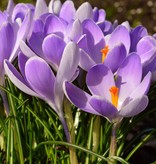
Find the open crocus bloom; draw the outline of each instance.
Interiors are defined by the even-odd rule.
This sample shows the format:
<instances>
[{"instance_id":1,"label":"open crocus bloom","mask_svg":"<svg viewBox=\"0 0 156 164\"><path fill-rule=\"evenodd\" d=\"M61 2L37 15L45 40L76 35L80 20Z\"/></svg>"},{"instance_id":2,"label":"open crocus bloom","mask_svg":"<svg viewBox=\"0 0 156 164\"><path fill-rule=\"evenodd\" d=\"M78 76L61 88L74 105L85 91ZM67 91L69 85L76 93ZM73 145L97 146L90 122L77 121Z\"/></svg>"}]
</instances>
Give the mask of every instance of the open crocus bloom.
<instances>
[{"instance_id":1,"label":"open crocus bloom","mask_svg":"<svg viewBox=\"0 0 156 164\"><path fill-rule=\"evenodd\" d=\"M146 95L150 85L151 73L149 72L142 81L142 68L140 59L137 54L132 54L126 58L118 70L115 76L109 68L102 64L95 65L89 70L86 79L86 83L91 94L91 95L84 91L78 88L69 82L64 82L64 91L69 100L76 106L84 111L94 114L103 116L107 118L111 121L115 121L124 117L129 117L134 116L143 111L146 107L148 103L148 98Z\"/></svg>"},{"instance_id":2,"label":"open crocus bloom","mask_svg":"<svg viewBox=\"0 0 156 164\"><path fill-rule=\"evenodd\" d=\"M50 67L46 62L46 61L41 58L37 56L36 56L29 58L27 57L22 53L19 54L18 59L19 68L21 73L19 73L13 65L7 60L4 63L4 65L6 73L10 79L14 84L17 87L24 92L32 96L35 96L40 98L48 103L55 111L58 115L64 127L65 132L67 137L67 140L69 140L69 136L68 136L66 124L64 119L62 106L63 104L63 95L64 97L63 88L63 82L66 80L71 81L75 79L77 74L78 73L76 73L79 60L79 50L76 44L72 42L69 42L65 48L62 57L59 68L57 72L56 77Z\"/></svg>"},{"instance_id":3,"label":"open crocus bloom","mask_svg":"<svg viewBox=\"0 0 156 164\"><path fill-rule=\"evenodd\" d=\"M102 63L109 67L114 72L115 72L128 54L130 46L130 38L129 31L122 25L118 26L111 34L104 36L103 32L96 23L89 19L88 19L83 22L82 26L84 35L81 38L78 42L79 47L82 49L80 59L80 67L87 71L94 65L97 64ZM118 61L114 62L114 57Z\"/></svg>"}]
</instances>

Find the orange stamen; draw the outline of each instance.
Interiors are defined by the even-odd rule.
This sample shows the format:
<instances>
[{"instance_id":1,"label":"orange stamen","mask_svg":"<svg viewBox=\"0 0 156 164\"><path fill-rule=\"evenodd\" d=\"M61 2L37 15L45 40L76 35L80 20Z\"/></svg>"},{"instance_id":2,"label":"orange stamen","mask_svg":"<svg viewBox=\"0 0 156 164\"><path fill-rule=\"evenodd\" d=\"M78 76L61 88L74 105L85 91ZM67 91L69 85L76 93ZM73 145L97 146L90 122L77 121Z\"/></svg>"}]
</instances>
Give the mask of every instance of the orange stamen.
<instances>
[{"instance_id":1,"label":"orange stamen","mask_svg":"<svg viewBox=\"0 0 156 164\"><path fill-rule=\"evenodd\" d=\"M109 50L109 46L106 45L100 52L102 53L102 62L103 64L106 57Z\"/></svg>"},{"instance_id":2,"label":"orange stamen","mask_svg":"<svg viewBox=\"0 0 156 164\"><path fill-rule=\"evenodd\" d=\"M118 103L118 93L119 89L115 86L112 86L109 90L111 94L112 102L112 103L117 109Z\"/></svg>"}]
</instances>

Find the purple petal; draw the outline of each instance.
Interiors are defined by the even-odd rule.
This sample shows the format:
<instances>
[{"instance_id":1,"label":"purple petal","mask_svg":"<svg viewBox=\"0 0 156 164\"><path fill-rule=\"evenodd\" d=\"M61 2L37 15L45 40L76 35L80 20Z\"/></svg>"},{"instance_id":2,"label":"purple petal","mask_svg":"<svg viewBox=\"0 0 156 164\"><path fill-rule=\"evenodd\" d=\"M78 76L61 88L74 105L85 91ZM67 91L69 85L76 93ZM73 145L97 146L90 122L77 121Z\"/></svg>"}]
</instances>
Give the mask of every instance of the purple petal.
<instances>
[{"instance_id":1,"label":"purple petal","mask_svg":"<svg viewBox=\"0 0 156 164\"><path fill-rule=\"evenodd\" d=\"M104 22L106 17L106 13L105 10L101 9L99 10L96 6L93 10L93 20L98 24L103 23Z\"/></svg>"},{"instance_id":2,"label":"purple petal","mask_svg":"<svg viewBox=\"0 0 156 164\"><path fill-rule=\"evenodd\" d=\"M111 47L113 47L118 44L122 43L126 46L125 47L128 54L130 47L130 36L129 32L125 26L121 25L117 27L112 33L108 42L108 45Z\"/></svg>"},{"instance_id":3,"label":"purple petal","mask_svg":"<svg viewBox=\"0 0 156 164\"><path fill-rule=\"evenodd\" d=\"M103 31L105 36L109 34L113 31L113 28L112 23L106 20L105 20L103 24L104 24L104 30Z\"/></svg>"},{"instance_id":4,"label":"purple petal","mask_svg":"<svg viewBox=\"0 0 156 164\"><path fill-rule=\"evenodd\" d=\"M93 18L94 22L97 22L99 18L99 9L96 7L94 7L93 10Z\"/></svg>"},{"instance_id":5,"label":"purple petal","mask_svg":"<svg viewBox=\"0 0 156 164\"><path fill-rule=\"evenodd\" d=\"M83 30L86 35L87 39L88 46L89 48L89 52L91 56L92 59L97 63L101 63L101 52L100 52L105 46L105 42L103 33L99 27L91 20L85 20L83 23Z\"/></svg>"},{"instance_id":6,"label":"purple petal","mask_svg":"<svg viewBox=\"0 0 156 164\"><path fill-rule=\"evenodd\" d=\"M77 10L75 14L75 19L79 19L82 23L85 19L92 19L93 18L93 14L92 7L90 4L91 3L86 2L82 4Z\"/></svg>"},{"instance_id":7,"label":"purple petal","mask_svg":"<svg viewBox=\"0 0 156 164\"><path fill-rule=\"evenodd\" d=\"M13 10L14 8L14 4L13 0L9 0L8 3L7 8L7 12L10 14L8 15L12 15Z\"/></svg>"},{"instance_id":8,"label":"purple petal","mask_svg":"<svg viewBox=\"0 0 156 164\"><path fill-rule=\"evenodd\" d=\"M44 30L45 34L49 34L54 33L60 36L64 36L63 35L65 31L65 26L63 22L56 16L52 14L53 15L48 16L48 18L46 20Z\"/></svg>"},{"instance_id":9,"label":"purple petal","mask_svg":"<svg viewBox=\"0 0 156 164\"><path fill-rule=\"evenodd\" d=\"M20 48L21 50L24 54L25 55L28 57L32 57L37 55L27 46L29 45L26 45L26 44L22 39L20 43Z\"/></svg>"},{"instance_id":10,"label":"purple petal","mask_svg":"<svg viewBox=\"0 0 156 164\"><path fill-rule=\"evenodd\" d=\"M0 26L3 26L3 22L4 24L8 19L9 16L8 13L0 11Z\"/></svg>"},{"instance_id":11,"label":"purple petal","mask_svg":"<svg viewBox=\"0 0 156 164\"><path fill-rule=\"evenodd\" d=\"M135 27L131 33L131 43L130 52L135 52L136 50L136 46L140 39L145 36L148 35L146 28L145 28L142 26L137 26L136 29Z\"/></svg>"},{"instance_id":12,"label":"purple petal","mask_svg":"<svg viewBox=\"0 0 156 164\"><path fill-rule=\"evenodd\" d=\"M49 12L52 13L56 14L57 16L59 13L62 5L60 0L51 0L48 7L49 8Z\"/></svg>"},{"instance_id":13,"label":"purple petal","mask_svg":"<svg viewBox=\"0 0 156 164\"><path fill-rule=\"evenodd\" d=\"M143 96L133 100L121 109L118 114L123 117L131 117L136 115L140 113L147 107L148 103L148 97L143 95Z\"/></svg>"},{"instance_id":14,"label":"purple petal","mask_svg":"<svg viewBox=\"0 0 156 164\"><path fill-rule=\"evenodd\" d=\"M111 101L111 95L109 91L109 89L113 86L115 86L114 78L113 74L109 68L102 64L100 64L93 66L88 72L88 73L86 77L86 82L88 87L90 91L93 95L98 95L106 98L107 100Z\"/></svg>"},{"instance_id":15,"label":"purple petal","mask_svg":"<svg viewBox=\"0 0 156 164\"><path fill-rule=\"evenodd\" d=\"M85 33L84 36L83 34L77 43L79 47L80 48L84 50L84 51L90 55L87 41L87 37Z\"/></svg>"},{"instance_id":16,"label":"purple petal","mask_svg":"<svg viewBox=\"0 0 156 164\"><path fill-rule=\"evenodd\" d=\"M89 103L89 101L91 97L90 95L77 87L72 84L68 82L65 82L63 86L64 90L64 92L66 96L71 102L72 103L77 107L86 112L93 113L91 114L101 115L96 111L95 111Z\"/></svg>"},{"instance_id":17,"label":"purple petal","mask_svg":"<svg viewBox=\"0 0 156 164\"><path fill-rule=\"evenodd\" d=\"M94 109L95 110L103 116L109 118L111 120L116 117L118 111L117 110L114 105L112 105L109 101L104 98L96 96L92 96L89 102L89 103Z\"/></svg>"},{"instance_id":18,"label":"purple petal","mask_svg":"<svg viewBox=\"0 0 156 164\"><path fill-rule=\"evenodd\" d=\"M48 13L48 8L45 0L37 0L35 9L34 18L35 19L37 19L42 15L46 13Z\"/></svg>"},{"instance_id":19,"label":"purple petal","mask_svg":"<svg viewBox=\"0 0 156 164\"><path fill-rule=\"evenodd\" d=\"M80 64L79 62L80 67L86 71L87 71L93 66L96 64L95 61L93 61L89 55L83 50L81 48L80 53Z\"/></svg>"},{"instance_id":20,"label":"purple petal","mask_svg":"<svg viewBox=\"0 0 156 164\"><path fill-rule=\"evenodd\" d=\"M62 82L66 80L68 81L72 78L76 71L78 66L79 60L79 49L77 45L73 42L69 42L66 46L63 52L62 58L60 64L57 74L57 79L58 81L62 81Z\"/></svg>"},{"instance_id":21,"label":"purple petal","mask_svg":"<svg viewBox=\"0 0 156 164\"><path fill-rule=\"evenodd\" d=\"M141 59L141 62L144 63L151 60L155 57L156 49L156 40L151 36L146 36L144 37L138 42L137 47L137 52Z\"/></svg>"},{"instance_id":22,"label":"purple petal","mask_svg":"<svg viewBox=\"0 0 156 164\"><path fill-rule=\"evenodd\" d=\"M14 49L10 57L9 61L13 61L16 57L18 53L20 42L21 40L25 40L29 32L31 25L32 14L30 10L29 10L23 21L21 26L18 31L17 36L17 38L15 44Z\"/></svg>"},{"instance_id":23,"label":"purple petal","mask_svg":"<svg viewBox=\"0 0 156 164\"><path fill-rule=\"evenodd\" d=\"M90 35L93 37L93 41L95 45L101 41L102 39L104 43L104 35L100 28L99 29L98 25L94 24L96 23L92 21L93 20L88 19L84 21L82 25L83 25L83 29L85 34Z\"/></svg>"},{"instance_id":24,"label":"purple petal","mask_svg":"<svg viewBox=\"0 0 156 164\"><path fill-rule=\"evenodd\" d=\"M75 42L79 42L78 41L82 35L83 34L81 22L79 20L75 20L72 24L72 27L66 30L69 30L65 32L67 33L67 34L70 39Z\"/></svg>"},{"instance_id":25,"label":"purple petal","mask_svg":"<svg viewBox=\"0 0 156 164\"><path fill-rule=\"evenodd\" d=\"M21 51L18 55L18 65L22 75L25 79L26 82L25 71L25 65L28 59L27 55L26 57Z\"/></svg>"},{"instance_id":26,"label":"purple petal","mask_svg":"<svg viewBox=\"0 0 156 164\"><path fill-rule=\"evenodd\" d=\"M117 77L116 82L117 86L120 90L119 91L119 97L120 101L124 101L136 88L140 83L141 82L142 74L142 67L140 59L138 55L134 53L133 54L127 57L122 64L117 72Z\"/></svg>"},{"instance_id":27,"label":"purple petal","mask_svg":"<svg viewBox=\"0 0 156 164\"><path fill-rule=\"evenodd\" d=\"M111 50L109 51L107 55L105 61L104 59L104 64L109 67L112 71L113 72L115 73L119 67L126 57L126 53L127 55L125 47L123 44L120 44L116 46Z\"/></svg>"},{"instance_id":28,"label":"purple petal","mask_svg":"<svg viewBox=\"0 0 156 164\"><path fill-rule=\"evenodd\" d=\"M40 95L45 99L53 101L54 99L54 85L55 77L48 64L42 59L36 56L31 58L26 62L25 69L25 74L28 81L30 85L33 89L36 92Z\"/></svg>"},{"instance_id":29,"label":"purple petal","mask_svg":"<svg viewBox=\"0 0 156 164\"><path fill-rule=\"evenodd\" d=\"M150 87L151 81L151 77L152 75L150 71L144 78L142 81L134 91L133 93L132 91L132 95L131 93L129 97L133 98L134 100L136 97L140 97L138 96L147 94L148 91Z\"/></svg>"},{"instance_id":30,"label":"purple petal","mask_svg":"<svg viewBox=\"0 0 156 164\"><path fill-rule=\"evenodd\" d=\"M34 21L33 24L33 32L35 33L39 33L37 32L41 33L40 32L42 33L44 29L44 24L42 20L40 19L38 19Z\"/></svg>"},{"instance_id":31,"label":"purple petal","mask_svg":"<svg viewBox=\"0 0 156 164\"><path fill-rule=\"evenodd\" d=\"M30 88L28 86L23 78L15 68L9 61L5 60L4 63L4 65L5 71L10 80L12 81L14 85L22 91L29 95L35 96L37 97L41 97Z\"/></svg>"},{"instance_id":32,"label":"purple petal","mask_svg":"<svg viewBox=\"0 0 156 164\"><path fill-rule=\"evenodd\" d=\"M60 65L57 72L55 86L56 104L61 104L61 103L63 100L63 82L66 81L71 81L77 70L77 69L79 62L79 49L77 45L73 42L69 42L66 46L64 50L60 64Z\"/></svg>"},{"instance_id":33,"label":"purple petal","mask_svg":"<svg viewBox=\"0 0 156 164\"><path fill-rule=\"evenodd\" d=\"M121 24L121 25L125 26L128 31L130 32L131 31L131 27L128 21L126 21Z\"/></svg>"},{"instance_id":34,"label":"purple petal","mask_svg":"<svg viewBox=\"0 0 156 164\"><path fill-rule=\"evenodd\" d=\"M12 14L12 18L13 22L17 21L19 18L22 22L24 20L25 16L28 11L28 9L27 5L24 4L24 3L20 3L16 5L14 9Z\"/></svg>"},{"instance_id":35,"label":"purple petal","mask_svg":"<svg viewBox=\"0 0 156 164\"><path fill-rule=\"evenodd\" d=\"M62 6L59 14L60 18L62 18L69 23L74 17L75 15L76 9L75 9L73 1L65 1Z\"/></svg>"},{"instance_id":36,"label":"purple petal","mask_svg":"<svg viewBox=\"0 0 156 164\"><path fill-rule=\"evenodd\" d=\"M44 40L42 46L43 52L45 57L50 63L54 64L57 68L58 70L58 66L59 66L63 51L66 45L66 44L63 39L58 36L54 34L50 34L52 35L48 35Z\"/></svg>"},{"instance_id":37,"label":"purple petal","mask_svg":"<svg viewBox=\"0 0 156 164\"><path fill-rule=\"evenodd\" d=\"M32 33L32 34L29 40L28 39L28 44L29 46L35 53L36 54L40 56L44 56L43 55L42 47L43 41L45 37L43 33Z\"/></svg>"},{"instance_id":38,"label":"purple petal","mask_svg":"<svg viewBox=\"0 0 156 164\"><path fill-rule=\"evenodd\" d=\"M14 43L14 39L15 39L13 28L10 23L3 23L2 27L1 25L0 34L0 72L3 72L4 71L3 64L4 59L9 59L10 56L13 49Z\"/></svg>"}]
</instances>

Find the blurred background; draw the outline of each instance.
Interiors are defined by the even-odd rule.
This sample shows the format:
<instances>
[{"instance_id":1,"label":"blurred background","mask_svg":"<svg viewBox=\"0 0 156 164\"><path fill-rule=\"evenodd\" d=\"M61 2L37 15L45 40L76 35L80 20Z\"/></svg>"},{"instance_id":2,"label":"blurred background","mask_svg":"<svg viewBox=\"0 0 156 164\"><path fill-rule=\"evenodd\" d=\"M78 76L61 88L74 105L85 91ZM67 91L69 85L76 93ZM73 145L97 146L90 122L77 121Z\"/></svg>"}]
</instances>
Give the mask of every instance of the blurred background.
<instances>
[{"instance_id":1,"label":"blurred background","mask_svg":"<svg viewBox=\"0 0 156 164\"><path fill-rule=\"evenodd\" d=\"M134 27L141 24L146 27L149 33L152 34L156 33L156 0L95 0L88 0L93 7L96 6L100 9L101 8L105 9L105 10L107 14L107 19L111 21L112 22L117 19L119 22L120 23L127 20L128 21L129 21L131 26ZM7 5L7 1L5 0L0 0L0 6L1 10L4 10L5 9ZM31 3L35 4L36 0L13 0L17 3L21 2L26 3ZM86 1L82 0L73 0L76 8L82 4L82 3ZM49 1L50 0L46 0L48 4ZM63 2L64 2L64 0L60 0Z\"/></svg>"}]
</instances>

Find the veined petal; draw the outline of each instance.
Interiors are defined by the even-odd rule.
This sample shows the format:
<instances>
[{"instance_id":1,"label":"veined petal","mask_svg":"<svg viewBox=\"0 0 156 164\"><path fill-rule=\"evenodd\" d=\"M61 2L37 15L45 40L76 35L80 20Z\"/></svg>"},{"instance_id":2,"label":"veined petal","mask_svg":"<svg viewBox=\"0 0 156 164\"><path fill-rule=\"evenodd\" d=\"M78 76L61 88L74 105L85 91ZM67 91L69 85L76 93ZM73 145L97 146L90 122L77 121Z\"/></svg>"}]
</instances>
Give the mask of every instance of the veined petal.
<instances>
[{"instance_id":1,"label":"veined petal","mask_svg":"<svg viewBox=\"0 0 156 164\"><path fill-rule=\"evenodd\" d=\"M26 62L25 69L25 75L30 85L33 89L33 90L46 99L53 101L54 99L54 87L55 77L48 64L42 59L36 56L31 58Z\"/></svg>"},{"instance_id":2,"label":"veined petal","mask_svg":"<svg viewBox=\"0 0 156 164\"><path fill-rule=\"evenodd\" d=\"M85 19L92 19L93 18L93 14L92 7L90 4L91 3L86 2L82 4L77 10L75 14L75 19L79 19L82 23Z\"/></svg>"},{"instance_id":3,"label":"veined petal","mask_svg":"<svg viewBox=\"0 0 156 164\"><path fill-rule=\"evenodd\" d=\"M88 73L86 77L86 82L88 87L90 91L93 95L98 95L104 97L111 102L111 95L109 91L109 89L113 86L115 86L114 77L114 76L111 70L103 64L99 64L94 66L88 71Z\"/></svg>"},{"instance_id":4,"label":"veined petal","mask_svg":"<svg viewBox=\"0 0 156 164\"><path fill-rule=\"evenodd\" d=\"M142 67L141 63L140 58L136 53L132 53L134 54L129 55L124 61L121 65L118 71L117 72L116 84L119 89L119 100L123 102L137 87L140 84L142 76Z\"/></svg>"},{"instance_id":5,"label":"veined petal","mask_svg":"<svg viewBox=\"0 0 156 164\"><path fill-rule=\"evenodd\" d=\"M40 96L36 93L30 88L29 87L23 78L15 68L9 61L5 60L4 63L4 65L5 71L10 80L12 81L14 85L22 91L29 95L30 95L34 96L42 98L40 97L42 96Z\"/></svg>"},{"instance_id":6,"label":"veined petal","mask_svg":"<svg viewBox=\"0 0 156 164\"><path fill-rule=\"evenodd\" d=\"M58 36L54 34L50 34L52 35L48 35L44 40L42 45L43 53L46 59L51 63L57 66L58 69L60 62L60 61L62 57L63 52L66 45L66 44L63 39Z\"/></svg>"},{"instance_id":7,"label":"veined petal","mask_svg":"<svg viewBox=\"0 0 156 164\"><path fill-rule=\"evenodd\" d=\"M148 97L144 95L141 96L135 99L130 102L119 111L118 114L123 117L131 117L136 115L142 112L147 107L148 103Z\"/></svg>"},{"instance_id":8,"label":"veined petal","mask_svg":"<svg viewBox=\"0 0 156 164\"><path fill-rule=\"evenodd\" d=\"M114 105L104 98L97 96L92 96L90 99L89 103L94 109L95 110L103 116L109 118L109 120L111 120L116 117L118 112Z\"/></svg>"},{"instance_id":9,"label":"veined petal","mask_svg":"<svg viewBox=\"0 0 156 164\"><path fill-rule=\"evenodd\" d=\"M59 17L62 18L68 22L68 23L74 18L76 10L74 6L74 5L73 1L65 1L62 6L59 14Z\"/></svg>"},{"instance_id":10,"label":"veined petal","mask_svg":"<svg viewBox=\"0 0 156 164\"><path fill-rule=\"evenodd\" d=\"M71 102L72 103L77 107L86 112L87 112L94 114L99 115L101 114L96 111L96 109L95 111L89 103L89 101L91 97L91 95L90 95L79 88L68 82L65 82L63 86L64 92L67 97Z\"/></svg>"}]
</instances>

